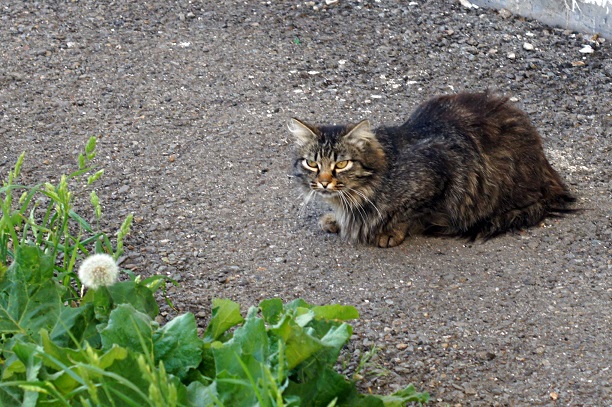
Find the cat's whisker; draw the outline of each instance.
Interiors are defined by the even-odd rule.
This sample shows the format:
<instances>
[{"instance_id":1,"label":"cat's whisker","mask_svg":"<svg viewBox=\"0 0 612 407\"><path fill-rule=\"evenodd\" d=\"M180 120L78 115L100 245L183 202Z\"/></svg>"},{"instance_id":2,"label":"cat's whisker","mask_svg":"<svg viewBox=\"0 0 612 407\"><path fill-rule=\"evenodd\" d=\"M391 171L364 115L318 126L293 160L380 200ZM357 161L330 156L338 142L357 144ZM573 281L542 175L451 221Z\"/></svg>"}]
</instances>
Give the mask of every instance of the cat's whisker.
<instances>
[{"instance_id":1,"label":"cat's whisker","mask_svg":"<svg viewBox=\"0 0 612 407\"><path fill-rule=\"evenodd\" d=\"M345 208L345 210L344 212L348 213L352 213L352 208L350 203L342 192L339 196L340 196L343 208Z\"/></svg>"},{"instance_id":2,"label":"cat's whisker","mask_svg":"<svg viewBox=\"0 0 612 407\"><path fill-rule=\"evenodd\" d=\"M300 216L300 217L304 215L306 211L306 209L312 198L316 192L317 191L311 190L307 193L308 194L302 193L300 197L304 196L303 200L302 205L298 211L298 216Z\"/></svg>"},{"instance_id":3,"label":"cat's whisker","mask_svg":"<svg viewBox=\"0 0 612 407\"><path fill-rule=\"evenodd\" d=\"M343 191L339 191L340 203L341 201L342 206L346 212L350 212L351 208L351 207L349 203L345 198L343 193L341 192Z\"/></svg>"},{"instance_id":4,"label":"cat's whisker","mask_svg":"<svg viewBox=\"0 0 612 407\"><path fill-rule=\"evenodd\" d=\"M372 206L376 211L377 212L380 219L383 220L383 217L380 211L374 203L363 193L362 192L352 188L348 187L345 187L349 190L359 195L360 196Z\"/></svg>"},{"instance_id":5,"label":"cat's whisker","mask_svg":"<svg viewBox=\"0 0 612 407\"><path fill-rule=\"evenodd\" d=\"M356 208L363 222L366 222L366 213L363 207L360 202L358 202L355 198L345 191L341 190L340 189L341 195L347 204L348 207L346 211L355 212L351 209Z\"/></svg>"},{"instance_id":6,"label":"cat's whisker","mask_svg":"<svg viewBox=\"0 0 612 407\"><path fill-rule=\"evenodd\" d=\"M351 213L351 206L342 192L341 190L339 194L341 204L344 209L344 212L349 213Z\"/></svg>"}]
</instances>

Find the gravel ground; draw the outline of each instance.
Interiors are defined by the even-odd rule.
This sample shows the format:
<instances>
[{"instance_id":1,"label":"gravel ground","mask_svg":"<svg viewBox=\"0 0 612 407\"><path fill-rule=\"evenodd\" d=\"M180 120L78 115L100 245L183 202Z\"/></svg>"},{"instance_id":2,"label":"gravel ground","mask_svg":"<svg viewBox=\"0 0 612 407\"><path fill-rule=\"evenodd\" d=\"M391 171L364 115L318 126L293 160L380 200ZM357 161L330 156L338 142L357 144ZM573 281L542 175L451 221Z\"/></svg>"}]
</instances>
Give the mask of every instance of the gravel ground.
<instances>
[{"instance_id":1,"label":"gravel ground","mask_svg":"<svg viewBox=\"0 0 612 407\"><path fill-rule=\"evenodd\" d=\"M108 230L114 230L129 212L136 218L124 266L146 275L161 273L181 281L181 287L169 291L179 312L193 311L205 325L212 297L228 297L248 307L267 297L302 298L317 304L334 302L355 305L362 314L346 354L350 374L360 354L379 347L361 386L383 394L411 382L432 395L433 405L472 406L612 406L611 250L612 62L609 41L550 27L503 12L468 9L449 1L368 0L327 2L275 1L118 1L30 2L7 0L0 5L0 173L6 175L20 152L27 151L22 182L52 180L74 168L75 157L91 135L99 136L98 163L107 171L98 185ZM316 222L325 207L314 203L300 215L301 202L291 178L291 143L285 126L292 115L311 121L343 122L369 118L374 125L401 123L417 104L436 94L488 88L512 96L540 129L550 161L563 175L585 211L565 218L547 220L539 227L474 244L452 239L413 237L397 248L387 250L348 244L318 230ZM166 306L162 313L169 317L177 313Z\"/></svg>"}]
</instances>

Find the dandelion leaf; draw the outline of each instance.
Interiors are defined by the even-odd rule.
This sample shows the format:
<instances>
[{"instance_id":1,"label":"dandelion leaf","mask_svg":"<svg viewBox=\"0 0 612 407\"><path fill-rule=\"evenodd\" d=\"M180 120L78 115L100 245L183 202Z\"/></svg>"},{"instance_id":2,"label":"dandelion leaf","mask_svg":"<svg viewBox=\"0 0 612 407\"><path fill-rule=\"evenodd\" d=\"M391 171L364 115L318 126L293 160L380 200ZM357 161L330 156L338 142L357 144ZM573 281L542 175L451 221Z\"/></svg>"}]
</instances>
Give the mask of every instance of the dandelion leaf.
<instances>
[{"instance_id":1,"label":"dandelion leaf","mask_svg":"<svg viewBox=\"0 0 612 407\"><path fill-rule=\"evenodd\" d=\"M270 298L272 299L267 299L260 302L259 307L261 309L262 315L265 321L270 324L275 324L279 322L283 312L284 308L281 298Z\"/></svg>"},{"instance_id":2,"label":"dandelion leaf","mask_svg":"<svg viewBox=\"0 0 612 407\"><path fill-rule=\"evenodd\" d=\"M326 407L336 399L336 405L356 405L356 403L349 404L348 401L356 398L356 390L354 384L348 381L341 375L334 371L331 367L328 366L318 370L315 376L307 378L299 378L292 380L286 390L285 394L296 396L300 398L301 405L315 407ZM382 402L378 405L382 406Z\"/></svg>"},{"instance_id":3,"label":"dandelion leaf","mask_svg":"<svg viewBox=\"0 0 612 407\"><path fill-rule=\"evenodd\" d=\"M146 314L151 318L155 318L159 312L159 308L152 291L144 285L129 281L122 281L109 286L107 288L112 298L113 304L130 304L137 310Z\"/></svg>"},{"instance_id":4,"label":"dandelion leaf","mask_svg":"<svg viewBox=\"0 0 612 407\"><path fill-rule=\"evenodd\" d=\"M187 387L188 405L195 407L208 407L221 404L216 402L220 400L218 394L216 387L216 381L209 385L205 385L198 381L192 381Z\"/></svg>"},{"instance_id":5,"label":"dandelion leaf","mask_svg":"<svg viewBox=\"0 0 612 407\"><path fill-rule=\"evenodd\" d=\"M184 378L189 370L198 366L202 359L202 348L203 342L197 335L197 325L193 313L186 313L175 318L157 331L153 335L154 350L156 361L163 361L167 372L175 375L180 378Z\"/></svg>"},{"instance_id":6,"label":"dandelion leaf","mask_svg":"<svg viewBox=\"0 0 612 407\"><path fill-rule=\"evenodd\" d=\"M312 308L316 318L322 318L330 320L339 320L343 321L355 319L359 319L359 314L356 308L352 306L345 306L338 304L329 305L317 306Z\"/></svg>"},{"instance_id":7,"label":"dandelion leaf","mask_svg":"<svg viewBox=\"0 0 612 407\"><path fill-rule=\"evenodd\" d=\"M272 405L271 399L274 393L272 389L278 386L274 383L270 371L278 367L278 361L273 368L270 359L270 345L263 319L256 317L257 308L253 307L249 310L246 321L243 326L237 328L232 339L224 343L217 343L212 349L216 370L216 380L215 389L221 402L225 405L238 406L267 405ZM204 388L199 390L204 392Z\"/></svg>"},{"instance_id":8,"label":"dandelion leaf","mask_svg":"<svg viewBox=\"0 0 612 407\"><path fill-rule=\"evenodd\" d=\"M0 288L0 333L7 334L13 334L22 333L35 342L38 338L39 332L42 328L50 329L58 323L62 306L60 288L54 281L50 280L40 284L31 285L23 281L15 281L4 284Z\"/></svg>"},{"instance_id":9,"label":"dandelion leaf","mask_svg":"<svg viewBox=\"0 0 612 407\"><path fill-rule=\"evenodd\" d=\"M120 304L112 311L107 325L100 333L101 337L102 349L106 351L116 344L139 353L151 354L153 350L153 333L151 325L152 321L148 315L137 310L130 304Z\"/></svg>"},{"instance_id":10,"label":"dandelion leaf","mask_svg":"<svg viewBox=\"0 0 612 407\"><path fill-rule=\"evenodd\" d=\"M323 344L315 337L311 336L308 331L296 323L296 320L287 315L275 326L270 328L270 332L283 340L286 346L285 352L288 368L291 369L307 359L322 348Z\"/></svg>"},{"instance_id":11,"label":"dandelion leaf","mask_svg":"<svg viewBox=\"0 0 612 407\"><path fill-rule=\"evenodd\" d=\"M429 394L426 392L417 392L413 385L406 386L407 387L387 396L375 396L384 402L385 407L404 407L409 402L415 402L421 404L427 403L429 400Z\"/></svg>"},{"instance_id":12,"label":"dandelion leaf","mask_svg":"<svg viewBox=\"0 0 612 407\"><path fill-rule=\"evenodd\" d=\"M213 307L211 320L204 334L204 340L207 342L211 342L217 339L229 329L243 322L244 320L240 313L240 305L228 299L213 299L212 303Z\"/></svg>"},{"instance_id":13,"label":"dandelion leaf","mask_svg":"<svg viewBox=\"0 0 612 407\"><path fill-rule=\"evenodd\" d=\"M53 269L54 271L53 258L47 255L38 247L23 244L17 247L14 261L9 267L5 275L5 280L16 281L24 281L33 284L38 284L46 282L53 278Z\"/></svg>"}]
</instances>

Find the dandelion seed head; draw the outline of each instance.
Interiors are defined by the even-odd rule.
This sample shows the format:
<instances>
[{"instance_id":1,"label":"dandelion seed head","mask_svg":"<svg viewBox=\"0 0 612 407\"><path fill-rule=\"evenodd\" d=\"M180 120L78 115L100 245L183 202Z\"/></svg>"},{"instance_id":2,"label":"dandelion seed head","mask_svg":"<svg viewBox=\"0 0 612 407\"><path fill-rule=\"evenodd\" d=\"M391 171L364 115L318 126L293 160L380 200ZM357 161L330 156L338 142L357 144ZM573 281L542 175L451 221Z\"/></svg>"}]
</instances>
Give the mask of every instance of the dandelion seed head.
<instances>
[{"instance_id":1,"label":"dandelion seed head","mask_svg":"<svg viewBox=\"0 0 612 407\"><path fill-rule=\"evenodd\" d=\"M112 256L105 254L95 254L85 259L78 271L79 278L84 286L92 289L96 289L102 286L108 286L113 284L116 282L119 269Z\"/></svg>"}]
</instances>

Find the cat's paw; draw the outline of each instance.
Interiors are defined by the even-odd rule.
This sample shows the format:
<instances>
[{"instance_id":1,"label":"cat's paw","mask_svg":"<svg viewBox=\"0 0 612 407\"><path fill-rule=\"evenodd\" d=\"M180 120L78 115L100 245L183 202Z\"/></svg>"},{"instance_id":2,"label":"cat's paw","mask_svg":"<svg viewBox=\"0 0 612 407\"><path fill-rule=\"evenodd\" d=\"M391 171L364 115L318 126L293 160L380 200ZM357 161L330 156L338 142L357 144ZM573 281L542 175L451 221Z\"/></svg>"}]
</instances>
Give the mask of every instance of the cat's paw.
<instances>
[{"instance_id":1,"label":"cat's paw","mask_svg":"<svg viewBox=\"0 0 612 407\"><path fill-rule=\"evenodd\" d=\"M379 234L376 238L376 242L380 248L385 248L394 247L398 245L403 242L406 236L407 225L403 224L398 224L395 229L390 231Z\"/></svg>"},{"instance_id":2,"label":"cat's paw","mask_svg":"<svg viewBox=\"0 0 612 407\"><path fill-rule=\"evenodd\" d=\"M321 217L321 218L319 222L320 227L325 231L329 233L339 233L340 229L340 228L337 222L333 213L328 213Z\"/></svg>"}]
</instances>

